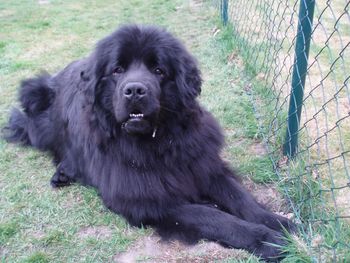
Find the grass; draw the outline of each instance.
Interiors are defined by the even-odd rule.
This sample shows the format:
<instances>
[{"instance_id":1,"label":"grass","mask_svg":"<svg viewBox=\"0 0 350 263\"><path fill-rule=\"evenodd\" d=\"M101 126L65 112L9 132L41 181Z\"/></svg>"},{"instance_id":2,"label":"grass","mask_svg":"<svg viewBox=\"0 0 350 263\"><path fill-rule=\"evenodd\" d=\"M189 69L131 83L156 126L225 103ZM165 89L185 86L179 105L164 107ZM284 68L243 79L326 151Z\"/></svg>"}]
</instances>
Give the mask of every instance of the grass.
<instances>
[{"instance_id":1,"label":"grass","mask_svg":"<svg viewBox=\"0 0 350 263\"><path fill-rule=\"evenodd\" d=\"M305 246L295 242L287 249L291 252L288 260L292 262L309 260L328 261L349 261L349 220L350 196L348 164L350 144L348 133L350 122L348 106L349 94L348 86L349 66L345 61L349 58L349 42L350 32L346 26L349 21L343 18L346 11L344 2L338 0L329 4L317 3L314 21L317 26L312 36L308 73L305 86L298 155L288 162L283 158L282 147L286 134L286 125L290 86L294 55L294 44L297 22L297 1L290 0L287 5L273 5L265 10L258 5L259 1L251 1L250 5L230 2L230 18L232 23L228 26L225 41L231 42L227 46L231 45L244 67L244 75L246 79L246 92L250 97L258 122L258 137L263 137L265 142L282 190L294 205L294 214L305 223L307 230L304 234L304 239L307 243L304 250L296 249ZM294 18L290 15L294 12Z\"/></svg>"},{"instance_id":2,"label":"grass","mask_svg":"<svg viewBox=\"0 0 350 263\"><path fill-rule=\"evenodd\" d=\"M205 82L200 100L219 120L223 127L227 138L227 146L223 155L234 166L238 167L242 174L249 176L257 182L271 182L274 176L270 170L266 155L246 150L253 149L260 141L257 125L248 95L244 92L245 84L241 79L243 66L231 59L233 46L224 30L214 35L212 29L219 23L216 19L216 11L207 4L198 5L197 1L125 0L115 1L110 0L102 1L26 1L14 0L0 3L0 98L0 126L5 125L11 107L16 105L17 87L21 79L32 76L43 70L53 73L61 69L73 60L87 55L92 49L97 40L113 31L118 25L132 22L161 25L167 28L182 39L199 61ZM111 261L115 255L130 248L135 240L149 234L149 230L132 228L121 218L107 210L103 205L95 190L75 185L68 188L57 190L50 189L48 182L54 170L49 156L31 149L8 144L0 140L0 258L2 262L102 262ZM227 262L258 262L254 256L239 258L227 258ZM82 234L87 229L104 229L108 235Z\"/></svg>"}]
</instances>

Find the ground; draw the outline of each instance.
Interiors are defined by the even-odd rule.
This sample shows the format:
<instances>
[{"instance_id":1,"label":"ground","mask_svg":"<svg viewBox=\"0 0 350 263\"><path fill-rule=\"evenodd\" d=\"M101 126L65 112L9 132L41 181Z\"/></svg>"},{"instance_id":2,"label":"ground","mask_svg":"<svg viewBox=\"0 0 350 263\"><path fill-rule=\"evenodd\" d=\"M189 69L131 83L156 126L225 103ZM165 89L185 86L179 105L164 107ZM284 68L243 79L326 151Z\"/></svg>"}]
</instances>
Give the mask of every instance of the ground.
<instances>
[{"instance_id":1,"label":"ground","mask_svg":"<svg viewBox=\"0 0 350 263\"><path fill-rule=\"evenodd\" d=\"M119 25L127 22L154 24L163 26L183 40L188 49L198 58L204 81L203 91L200 99L201 103L217 117L223 127L226 137L226 146L222 156L242 175L243 183L256 195L257 199L276 212L288 215L288 210L275 185L270 184L275 178L263 145L259 139L257 127L249 99L244 91L244 83L241 79L242 65L239 59L221 39L222 35L216 9L207 2L197 1L126 0L116 1L109 0L101 1L23 1L15 0L0 2L0 112L0 126L4 126L9 115L10 108L16 105L17 88L21 79L32 76L43 70L54 73L73 60L87 55L99 39L111 32ZM151 230L131 228L123 219L107 210L102 204L95 190L76 185L63 189L55 190L49 187L49 179L55 170L47 154L9 144L0 139L0 259L4 262L132 262L136 261L153 262L257 262L256 258L243 251L223 248L213 243L203 242L191 248L177 242L163 244Z\"/></svg>"}]
</instances>

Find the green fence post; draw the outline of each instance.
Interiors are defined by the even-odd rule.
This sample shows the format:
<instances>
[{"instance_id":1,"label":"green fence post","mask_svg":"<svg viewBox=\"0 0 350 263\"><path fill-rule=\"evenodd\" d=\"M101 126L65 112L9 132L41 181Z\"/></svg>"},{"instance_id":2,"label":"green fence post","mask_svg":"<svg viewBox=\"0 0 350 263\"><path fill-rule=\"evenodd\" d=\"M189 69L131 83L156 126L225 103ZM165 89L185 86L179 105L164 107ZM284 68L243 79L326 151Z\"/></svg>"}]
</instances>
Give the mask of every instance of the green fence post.
<instances>
[{"instance_id":1,"label":"green fence post","mask_svg":"<svg viewBox=\"0 0 350 263\"><path fill-rule=\"evenodd\" d=\"M221 18L224 26L226 26L228 21L228 0L221 0Z\"/></svg>"},{"instance_id":2,"label":"green fence post","mask_svg":"<svg viewBox=\"0 0 350 263\"><path fill-rule=\"evenodd\" d=\"M299 18L296 41L294 64L292 79L292 84L288 115L288 119L286 140L284 144L283 151L284 155L291 157L295 155L298 145L298 132L300 124L300 120L302 107L304 86L307 72L308 59L310 44L312 29L312 24L315 4L315 0L300 0L299 14Z\"/></svg>"}]
</instances>

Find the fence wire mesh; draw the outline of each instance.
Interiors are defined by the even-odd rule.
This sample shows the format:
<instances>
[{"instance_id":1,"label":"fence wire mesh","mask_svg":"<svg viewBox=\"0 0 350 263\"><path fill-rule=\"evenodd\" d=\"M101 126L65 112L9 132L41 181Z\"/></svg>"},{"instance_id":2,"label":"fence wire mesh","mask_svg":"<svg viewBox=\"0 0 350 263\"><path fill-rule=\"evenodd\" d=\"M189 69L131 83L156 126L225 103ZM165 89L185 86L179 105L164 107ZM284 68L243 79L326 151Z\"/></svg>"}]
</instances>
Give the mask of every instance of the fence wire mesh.
<instances>
[{"instance_id":1,"label":"fence wire mesh","mask_svg":"<svg viewBox=\"0 0 350 263\"><path fill-rule=\"evenodd\" d=\"M232 32L235 49L244 60L248 79L246 90L251 97L258 121L261 135L265 142L276 173L279 177L279 183L291 205L297 221L302 222L301 234L307 255L317 262L337 261L342 262L350 262L350 93L350 27L350 0L317 1L311 0L227 0L218 1L222 18ZM306 78L302 90L304 95L301 99L302 114L298 120L299 126L296 131L299 139L294 158L283 155L283 145L290 143L287 135L292 136L288 124L291 115L288 110L291 99L291 85L294 66L299 55L307 56L306 44L302 50L295 51L298 32L304 44L308 40L303 28L297 25L306 21L311 27L310 48L306 72L297 72L298 76L304 74ZM314 4L313 22L310 18L308 8L305 15L299 15L299 6Z\"/></svg>"}]
</instances>

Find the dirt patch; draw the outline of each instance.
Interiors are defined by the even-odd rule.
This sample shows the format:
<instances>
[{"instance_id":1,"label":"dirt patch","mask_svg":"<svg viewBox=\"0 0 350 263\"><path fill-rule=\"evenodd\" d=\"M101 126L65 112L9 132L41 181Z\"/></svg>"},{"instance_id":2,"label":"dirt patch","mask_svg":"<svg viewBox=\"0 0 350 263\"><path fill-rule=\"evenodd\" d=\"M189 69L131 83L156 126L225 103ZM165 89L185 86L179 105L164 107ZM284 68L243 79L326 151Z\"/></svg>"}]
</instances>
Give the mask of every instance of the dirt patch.
<instances>
[{"instance_id":1,"label":"dirt patch","mask_svg":"<svg viewBox=\"0 0 350 263\"><path fill-rule=\"evenodd\" d=\"M248 152L251 152L255 154L255 155L262 156L267 154L268 153L265 145L263 144L265 143L260 142L256 141L258 142L254 142L250 147L250 151Z\"/></svg>"},{"instance_id":2,"label":"dirt patch","mask_svg":"<svg viewBox=\"0 0 350 263\"><path fill-rule=\"evenodd\" d=\"M186 245L177 241L169 242L162 241L160 237L154 234L140 239L131 247L125 252L117 254L113 258L113 262L123 263L140 262L148 262L157 263L166 262L170 263L175 262L193 262L197 263L212 262L217 260L221 260L233 257L236 259L242 259L248 257L248 253L242 250L231 249L227 249L213 242L203 242L192 246Z\"/></svg>"},{"instance_id":3,"label":"dirt patch","mask_svg":"<svg viewBox=\"0 0 350 263\"><path fill-rule=\"evenodd\" d=\"M268 184L256 184L251 180L248 178L243 181L243 183L247 190L252 193L258 202L262 204L271 211L288 217L292 217L292 216L289 212L287 206L287 204L280 192L277 190L276 186Z\"/></svg>"},{"instance_id":4,"label":"dirt patch","mask_svg":"<svg viewBox=\"0 0 350 263\"><path fill-rule=\"evenodd\" d=\"M83 205L84 201L84 199L81 193L77 191L72 191L65 194L66 195L66 199L71 201L62 203L62 207L63 207L66 209L71 209L77 206ZM54 189L54 191L59 191L59 189Z\"/></svg>"},{"instance_id":5,"label":"dirt patch","mask_svg":"<svg viewBox=\"0 0 350 263\"><path fill-rule=\"evenodd\" d=\"M190 8L198 8L202 6L203 5L203 1L201 0L193 0L189 1Z\"/></svg>"},{"instance_id":6,"label":"dirt patch","mask_svg":"<svg viewBox=\"0 0 350 263\"><path fill-rule=\"evenodd\" d=\"M93 227L83 227L82 230L81 228L77 234L78 237L82 239L89 238L97 238L106 239L111 237L112 235L112 231L109 227L105 226L95 226Z\"/></svg>"},{"instance_id":7,"label":"dirt patch","mask_svg":"<svg viewBox=\"0 0 350 263\"><path fill-rule=\"evenodd\" d=\"M45 232L41 230L36 230L38 231L35 231L29 234L32 236L32 237L38 240L39 240L45 237Z\"/></svg>"},{"instance_id":8,"label":"dirt patch","mask_svg":"<svg viewBox=\"0 0 350 263\"><path fill-rule=\"evenodd\" d=\"M236 66L238 68L244 68L244 62L237 52L235 52L235 51L231 53L227 58L227 64L232 66Z\"/></svg>"}]
</instances>

